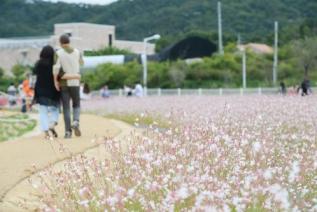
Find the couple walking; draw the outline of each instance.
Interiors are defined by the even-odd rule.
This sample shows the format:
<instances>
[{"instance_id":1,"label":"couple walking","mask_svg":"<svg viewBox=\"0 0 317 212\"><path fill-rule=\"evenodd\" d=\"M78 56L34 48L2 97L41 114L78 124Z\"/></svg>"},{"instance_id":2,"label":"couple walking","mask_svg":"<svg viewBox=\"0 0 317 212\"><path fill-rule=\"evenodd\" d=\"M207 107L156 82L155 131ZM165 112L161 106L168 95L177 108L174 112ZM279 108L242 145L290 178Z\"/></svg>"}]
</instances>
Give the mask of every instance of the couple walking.
<instances>
[{"instance_id":1,"label":"couple walking","mask_svg":"<svg viewBox=\"0 0 317 212\"><path fill-rule=\"evenodd\" d=\"M79 50L75 49L70 46L70 39L68 35L62 35L59 40L62 48L56 51L50 46L45 46L40 53L40 58L36 64L35 63L34 74L38 77L35 86L35 90L34 101L39 104L40 129L45 133L46 138L54 137L58 136L55 130L55 126L58 124L59 108L60 102L62 102L65 127L65 134L64 138L71 138L73 130L76 136L81 136L81 132L79 127L80 113L80 67L83 63L83 60ZM73 121L71 125L70 100L72 101L73 115Z\"/></svg>"}]
</instances>

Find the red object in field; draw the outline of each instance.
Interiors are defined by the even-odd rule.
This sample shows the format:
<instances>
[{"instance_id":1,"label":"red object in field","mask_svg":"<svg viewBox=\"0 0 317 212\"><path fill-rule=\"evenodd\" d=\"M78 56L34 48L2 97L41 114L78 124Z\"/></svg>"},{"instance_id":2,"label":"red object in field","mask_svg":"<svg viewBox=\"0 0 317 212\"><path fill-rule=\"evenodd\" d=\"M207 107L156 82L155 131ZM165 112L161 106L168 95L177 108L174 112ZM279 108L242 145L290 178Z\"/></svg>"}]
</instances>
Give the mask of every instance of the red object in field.
<instances>
[{"instance_id":1,"label":"red object in field","mask_svg":"<svg viewBox=\"0 0 317 212\"><path fill-rule=\"evenodd\" d=\"M33 97L34 95L34 91L30 86L29 79L25 79L22 84L23 86L23 91L27 98L28 97Z\"/></svg>"},{"instance_id":2,"label":"red object in field","mask_svg":"<svg viewBox=\"0 0 317 212\"><path fill-rule=\"evenodd\" d=\"M8 105L8 101L7 97L4 93L0 92L0 106L4 106Z\"/></svg>"}]
</instances>

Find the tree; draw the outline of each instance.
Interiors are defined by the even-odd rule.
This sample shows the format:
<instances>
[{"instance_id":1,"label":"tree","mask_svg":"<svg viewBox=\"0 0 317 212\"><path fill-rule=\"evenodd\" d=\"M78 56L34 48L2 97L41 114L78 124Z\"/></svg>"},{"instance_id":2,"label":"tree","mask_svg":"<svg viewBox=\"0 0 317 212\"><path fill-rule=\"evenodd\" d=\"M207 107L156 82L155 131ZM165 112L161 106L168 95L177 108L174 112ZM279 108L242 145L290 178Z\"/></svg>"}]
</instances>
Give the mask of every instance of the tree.
<instances>
[{"instance_id":1,"label":"tree","mask_svg":"<svg viewBox=\"0 0 317 212\"><path fill-rule=\"evenodd\" d=\"M99 50L91 51L85 51L84 54L86 56L94 56L111 55L127 55L132 54L132 52L128 50L115 48L116 47L106 47L104 48Z\"/></svg>"},{"instance_id":2,"label":"tree","mask_svg":"<svg viewBox=\"0 0 317 212\"><path fill-rule=\"evenodd\" d=\"M180 61L174 63L170 68L169 74L170 78L176 87L181 87L186 77L186 73L185 75L186 70L188 67L184 62Z\"/></svg>"},{"instance_id":3,"label":"tree","mask_svg":"<svg viewBox=\"0 0 317 212\"><path fill-rule=\"evenodd\" d=\"M23 80L24 76L25 78L25 74L29 69L28 67L18 64L17 64L13 66L12 69L12 73L14 74L15 82L19 82L19 81Z\"/></svg>"},{"instance_id":4,"label":"tree","mask_svg":"<svg viewBox=\"0 0 317 212\"><path fill-rule=\"evenodd\" d=\"M293 53L296 59L297 64L299 67L304 69L304 77L308 76L309 69L310 70L317 68L317 38L315 37L313 38L306 38L302 40L295 41L293 45Z\"/></svg>"},{"instance_id":5,"label":"tree","mask_svg":"<svg viewBox=\"0 0 317 212\"><path fill-rule=\"evenodd\" d=\"M4 69L0 67L0 79L2 79L4 75Z\"/></svg>"}]
</instances>

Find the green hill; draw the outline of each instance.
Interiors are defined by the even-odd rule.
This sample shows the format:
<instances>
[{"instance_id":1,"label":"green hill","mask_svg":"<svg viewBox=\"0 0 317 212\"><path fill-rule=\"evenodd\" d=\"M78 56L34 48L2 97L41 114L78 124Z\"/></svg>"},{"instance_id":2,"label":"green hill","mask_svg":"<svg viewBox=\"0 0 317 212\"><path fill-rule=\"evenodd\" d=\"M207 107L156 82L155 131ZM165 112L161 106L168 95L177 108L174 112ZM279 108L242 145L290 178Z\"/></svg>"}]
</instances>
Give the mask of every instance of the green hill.
<instances>
[{"instance_id":1,"label":"green hill","mask_svg":"<svg viewBox=\"0 0 317 212\"><path fill-rule=\"evenodd\" d=\"M117 26L117 37L121 39L141 40L142 38L155 33L159 33L164 36L171 37L177 37L186 33L194 31L213 32L217 32L217 0L121 0L107 6L91 6L80 4L50 3L37 0L0 0L0 37L27 36L35 36L52 34L54 23L69 22L88 22L104 24L111 24ZM268 1L258 0L223 0L223 26L225 34L234 40L239 32L243 41L261 41L266 40L272 33L274 20L279 21L281 28L288 29L296 28L300 24L307 19L312 20L317 20L317 1L313 0L272 0Z\"/></svg>"}]
</instances>

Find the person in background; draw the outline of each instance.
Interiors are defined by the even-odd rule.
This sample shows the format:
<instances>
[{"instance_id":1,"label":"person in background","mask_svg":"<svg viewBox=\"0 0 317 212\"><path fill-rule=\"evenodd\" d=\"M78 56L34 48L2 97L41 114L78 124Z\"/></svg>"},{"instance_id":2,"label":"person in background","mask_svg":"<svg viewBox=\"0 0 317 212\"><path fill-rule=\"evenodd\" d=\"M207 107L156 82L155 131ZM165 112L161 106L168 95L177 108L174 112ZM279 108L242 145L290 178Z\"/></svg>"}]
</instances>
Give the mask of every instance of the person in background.
<instances>
[{"instance_id":1,"label":"person in background","mask_svg":"<svg viewBox=\"0 0 317 212\"><path fill-rule=\"evenodd\" d=\"M305 77L301 84L301 95L304 96L311 94L312 92L310 85L310 82L308 78L306 77Z\"/></svg>"},{"instance_id":2,"label":"person in background","mask_svg":"<svg viewBox=\"0 0 317 212\"><path fill-rule=\"evenodd\" d=\"M83 83L82 85L81 83L80 90L80 99L83 100L87 100L91 99L90 90L90 89L87 83Z\"/></svg>"},{"instance_id":3,"label":"person in background","mask_svg":"<svg viewBox=\"0 0 317 212\"><path fill-rule=\"evenodd\" d=\"M132 96L133 93L132 89L128 86L124 85L124 94L128 97Z\"/></svg>"},{"instance_id":4,"label":"person in background","mask_svg":"<svg viewBox=\"0 0 317 212\"><path fill-rule=\"evenodd\" d=\"M282 95L286 95L287 94L287 90L284 82L282 82L284 81L280 82L280 92Z\"/></svg>"},{"instance_id":5,"label":"person in background","mask_svg":"<svg viewBox=\"0 0 317 212\"><path fill-rule=\"evenodd\" d=\"M15 86L14 87L14 83L11 83L7 90L9 105L10 107L15 105L16 104L16 100L17 90Z\"/></svg>"},{"instance_id":6,"label":"person in background","mask_svg":"<svg viewBox=\"0 0 317 212\"><path fill-rule=\"evenodd\" d=\"M23 97L22 101L21 105L22 103L21 107L21 111L22 113L26 113L27 111L27 107L25 97L24 99Z\"/></svg>"},{"instance_id":7,"label":"person in background","mask_svg":"<svg viewBox=\"0 0 317 212\"><path fill-rule=\"evenodd\" d=\"M100 95L102 98L106 98L110 97L110 93L107 85L105 85L105 87L104 85L100 91Z\"/></svg>"},{"instance_id":8,"label":"person in background","mask_svg":"<svg viewBox=\"0 0 317 212\"><path fill-rule=\"evenodd\" d=\"M140 97L144 96L143 95L143 88L141 84L136 84L135 87L134 92L135 96Z\"/></svg>"},{"instance_id":9,"label":"person in background","mask_svg":"<svg viewBox=\"0 0 317 212\"><path fill-rule=\"evenodd\" d=\"M26 110L29 111L31 110L32 102L32 100L34 96L34 90L31 88L30 83L31 74L29 73L28 73L22 83L22 88L24 95L25 102L26 106Z\"/></svg>"},{"instance_id":10,"label":"person in background","mask_svg":"<svg viewBox=\"0 0 317 212\"><path fill-rule=\"evenodd\" d=\"M20 81L19 85L18 86L18 92L19 98L23 99L24 97L25 99L25 95L23 89L23 83L22 85L23 81Z\"/></svg>"},{"instance_id":11,"label":"person in background","mask_svg":"<svg viewBox=\"0 0 317 212\"><path fill-rule=\"evenodd\" d=\"M287 90L289 95L294 96L298 94L297 91L297 89L296 85L294 85L290 87L289 86L288 90Z\"/></svg>"}]
</instances>

